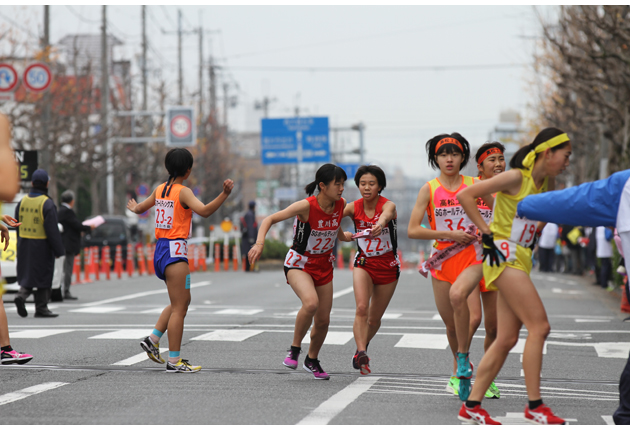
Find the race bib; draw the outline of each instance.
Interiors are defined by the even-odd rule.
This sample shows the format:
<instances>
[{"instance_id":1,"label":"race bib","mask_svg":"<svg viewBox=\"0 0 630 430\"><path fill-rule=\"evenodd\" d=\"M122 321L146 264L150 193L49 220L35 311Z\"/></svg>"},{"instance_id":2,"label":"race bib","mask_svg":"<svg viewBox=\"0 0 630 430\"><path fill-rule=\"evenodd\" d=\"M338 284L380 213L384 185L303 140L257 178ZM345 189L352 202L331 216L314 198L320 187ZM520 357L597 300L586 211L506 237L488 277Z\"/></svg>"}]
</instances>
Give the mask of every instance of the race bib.
<instances>
[{"instance_id":1,"label":"race bib","mask_svg":"<svg viewBox=\"0 0 630 430\"><path fill-rule=\"evenodd\" d=\"M170 258L179 258L183 257L187 258L187 244L186 240L173 240L169 242L170 248Z\"/></svg>"},{"instance_id":2,"label":"race bib","mask_svg":"<svg viewBox=\"0 0 630 430\"><path fill-rule=\"evenodd\" d=\"M174 201L161 199L155 199L155 228L164 229L171 229L172 227L174 211Z\"/></svg>"},{"instance_id":3,"label":"race bib","mask_svg":"<svg viewBox=\"0 0 630 430\"><path fill-rule=\"evenodd\" d=\"M298 268L303 269L305 265L309 258L300 254L293 250L289 250L285 259L284 266L292 268Z\"/></svg>"},{"instance_id":4,"label":"race bib","mask_svg":"<svg viewBox=\"0 0 630 430\"><path fill-rule=\"evenodd\" d=\"M506 259L506 262L512 262L516 261L516 249L517 245L513 242L508 240L501 239L497 240L493 240L498 249L502 252ZM489 258L486 262L486 264L489 264ZM500 257L499 258L501 261Z\"/></svg>"},{"instance_id":5,"label":"race bib","mask_svg":"<svg viewBox=\"0 0 630 430\"><path fill-rule=\"evenodd\" d=\"M311 254L321 254L325 253L329 251L334 247L335 241L337 234L337 230L325 230L323 231L311 231L311 235L308 240L307 249Z\"/></svg>"},{"instance_id":6,"label":"race bib","mask_svg":"<svg viewBox=\"0 0 630 430\"><path fill-rule=\"evenodd\" d=\"M385 228L380 236L374 238L370 237L362 237L358 238L358 243L359 247L363 250L367 257L372 257L382 255L394 249L390 241L389 228Z\"/></svg>"},{"instance_id":7,"label":"race bib","mask_svg":"<svg viewBox=\"0 0 630 430\"><path fill-rule=\"evenodd\" d=\"M511 232L510 240L524 247L529 247L533 243L535 236L536 232L537 222L528 219L523 217L523 218L516 216L513 221Z\"/></svg>"},{"instance_id":8,"label":"race bib","mask_svg":"<svg viewBox=\"0 0 630 430\"><path fill-rule=\"evenodd\" d=\"M470 225L470 220L461 206L453 206L455 207L441 208L436 208L435 211L436 231L453 231L458 230L465 231L469 223ZM447 241L443 239L438 239L438 241Z\"/></svg>"}]
</instances>

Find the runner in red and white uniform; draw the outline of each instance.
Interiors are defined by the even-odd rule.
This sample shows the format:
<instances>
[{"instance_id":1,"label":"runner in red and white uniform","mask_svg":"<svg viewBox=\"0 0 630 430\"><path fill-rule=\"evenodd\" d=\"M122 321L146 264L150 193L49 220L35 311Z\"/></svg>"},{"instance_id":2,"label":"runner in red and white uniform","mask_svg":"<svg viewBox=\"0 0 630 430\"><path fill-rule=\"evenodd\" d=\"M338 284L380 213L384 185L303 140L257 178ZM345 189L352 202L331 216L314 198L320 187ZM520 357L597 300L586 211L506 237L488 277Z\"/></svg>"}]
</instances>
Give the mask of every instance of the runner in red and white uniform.
<instances>
[{"instance_id":1,"label":"runner in red and white uniform","mask_svg":"<svg viewBox=\"0 0 630 430\"><path fill-rule=\"evenodd\" d=\"M351 216L357 234L370 230L369 235L357 238L358 251L354 260L353 282L356 305L356 311L353 329L357 349L351 364L363 375L370 374L369 359L366 351L370 340L374 337L381 325L381 319L394 293L400 273L400 263L397 253L397 230L396 207L394 203L380 195L386 184L386 178L382 169L374 165L364 165L358 169L354 179L362 198L346 205L343 216Z\"/></svg>"},{"instance_id":2,"label":"runner in red and white uniform","mask_svg":"<svg viewBox=\"0 0 630 430\"><path fill-rule=\"evenodd\" d=\"M345 201L342 197L346 175L343 169L333 164L325 164L318 169L315 180L304 188L309 198L294 203L285 209L269 216L263 220L260 226L256 242L248 254L251 266L257 261L262 253L266 234L273 224L295 217L294 225L293 244L285 259L284 268L287 281L303 304L296 317L293 341L283 364L288 367L296 370L302 342L312 323L310 349L304 361L303 368L312 373L315 379L329 379L329 375L323 370L318 359L319 352L327 334L332 304L334 259L332 252L337 238L343 241L352 241L351 234L343 232L340 227ZM313 197L316 188L320 192Z\"/></svg>"},{"instance_id":3,"label":"runner in red and white uniform","mask_svg":"<svg viewBox=\"0 0 630 430\"><path fill-rule=\"evenodd\" d=\"M470 158L470 148L466 139L458 133L437 135L427 142L426 147L430 165L440 171L440 175L423 186L420 190L410 218L408 229L408 236L413 239L436 240L435 251L442 250L456 243L468 246L431 270L434 295L438 311L447 328L447 335L452 352L457 361L456 372L449 381L450 392L458 392L460 399L465 400L469 394L472 369L469 358L469 325L470 319L467 298L479 283L483 275L481 263L482 251L476 235L469 234L466 230L472 222L461 206L456 197L456 193L473 184L476 180L471 177L459 174ZM422 227L422 221L426 210L431 228Z\"/></svg>"}]
</instances>

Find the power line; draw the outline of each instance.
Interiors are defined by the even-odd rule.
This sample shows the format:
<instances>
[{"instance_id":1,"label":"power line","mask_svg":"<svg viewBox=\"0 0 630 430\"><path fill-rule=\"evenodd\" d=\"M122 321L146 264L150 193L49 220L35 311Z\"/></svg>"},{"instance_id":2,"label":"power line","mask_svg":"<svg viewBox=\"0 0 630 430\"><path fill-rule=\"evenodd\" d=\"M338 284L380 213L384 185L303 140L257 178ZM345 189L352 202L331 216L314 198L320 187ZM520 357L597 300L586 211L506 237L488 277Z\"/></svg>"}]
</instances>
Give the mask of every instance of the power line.
<instances>
[{"instance_id":1,"label":"power line","mask_svg":"<svg viewBox=\"0 0 630 430\"><path fill-rule=\"evenodd\" d=\"M0 12L0 16L11 23L15 26L19 28L29 34L30 36L39 40L40 38L41 37L33 33L28 29L19 24L12 19Z\"/></svg>"},{"instance_id":2,"label":"power line","mask_svg":"<svg viewBox=\"0 0 630 430\"><path fill-rule=\"evenodd\" d=\"M519 68L531 65L525 62L520 64L497 64L475 65L455 65L433 66L402 66L348 67L330 67L314 66L310 67L306 66L301 67L281 66L231 66L230 70L250 71L287 72L405 72L428 71L446 71L500 69L511 68Z\"/></svg>"},{"instance_id":3,"label":"power line","mask_svg":"<svg viewBox=\"0 0 630 430\"><path fill-rule=\"evenodd\" d=\"M164 5L160 5L163 12L167 18L171 23L174 28L176 29L179 27L173 22L171 17L168 13Z\"/></svg>"},{"instance_id":4,"label":"power line","mask_svg":"<svg viewBox=\"0 0 630 430\"><path fill-rule=\"evenodd\" d=\"M101 22L99 19L89 19L84 17L71 6L67 5L65 5L68 10L70 11L78 18L82 21L88 23L97 24Z\"/></svg>"}]
</instances>

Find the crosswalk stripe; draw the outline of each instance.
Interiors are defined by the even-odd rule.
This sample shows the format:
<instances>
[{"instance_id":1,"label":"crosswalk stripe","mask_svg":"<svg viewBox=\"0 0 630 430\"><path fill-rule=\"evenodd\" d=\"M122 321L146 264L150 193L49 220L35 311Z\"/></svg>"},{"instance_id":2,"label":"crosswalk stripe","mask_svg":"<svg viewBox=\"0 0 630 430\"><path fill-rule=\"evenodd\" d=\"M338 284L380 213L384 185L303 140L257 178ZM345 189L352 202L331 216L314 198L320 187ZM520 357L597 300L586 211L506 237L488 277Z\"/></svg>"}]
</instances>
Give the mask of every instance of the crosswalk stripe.
<instances>
[{"instance_id":1,"label":"crosswalk stripe","mask_svg":"<svg viewBox=\"0 0 630 430\"><path fill-rule=\"evenodd\" d=\"M263 309L223 309L223 310L215 312L214 313L214 314L225 315L254 315L258 313L263 312Z\"/></svg>"},{"instance_id":2,"label":"crosswalk stripe","mask_svg":"<svg viewBox=\"0 0 630 430\"><path fill-rule=\"evenodd\" d=\"M0 405L2 405L20 400L33 395L37 394L60 387L69 384L64 382L50 382L46 383L33 386L17 391L5 394L0 396Z\"/></svg>"},{"instance_id":3,"label":"crosswalk stripe","mask_svg":"<svg viewBox=\"0 0 630 430\"><path fill-rule=\"evenodd\" d=\"M198 336L196 336L190 340L213 341L227 341L240 342L259 334L264 332L261 330L215 330L215 331Z\"/></svg>"},{"instance_id":4,"label":"crosswalk stripe","mask_svg":"<svg viewBox=\"0 0 630 430\"><path fill-rule=\"evenodd\" d=\"M10 333L10 338L15 339L37 339L59 334L73 332L73 329L39 329L37 330L24 330Z\"/></svg>"},{"instance_id":5,"label":"crosswalk stripe","mask_svg":"<svg viewBox=\"0 0 630 430\"><path fill-rule=\"evenodd\" d=\"M144 329L124 329L110 332L109 332L89 337L89 339L142 339L150 334L150 330Z\"/></svg>"},{"instance_id":6,"label":"crosswalk stripe","mask_svg":"<svg viewBox=\"0 0 630 430\"><path fill-rule=\"evenodd\" d=\"M105 306L101 307L97 306L94 306L90 307L84 307L76 309L69 310L69 312L84 313L109 313L114 312L126 309L123 307L109 307Z\"/></svg>"},{"instance_id":7,"label":"crosswalk stripe","mask_svg":"<svg viewBox=\"0 0 630 430\"><path fill-rule=\"evenodd\" d=\"M446 335L438 334L404 334L395 346L395 347L410 348L435 349L446 349L449 345Z\"/></svg>"},{"instance_id":8,"label":"crosswalk stripe","mask_svg":"<svg viewBox=\"0 0 630 430\"><path fill-rule=\"evenodd\" d=\"M127 366L139 363L149 359L146 353L144 352L139 354L138 354L126 359L117 362L112 364L112 365L119 366ZM160 348L160 352L161 354L166 352L169 348Z\"/></svg>"},{"instance_id":9,"label":"crosswalk stripe","mask_svg":"<svg viewBox=\"0 0 630 430\"><path fill-rule=\"evenodd\" d=\"M344 345L353 338L353 332L332 332L328 331L324 344L329 345ZM302 341L302 343L310 344L310 330Z\"/></svg>"}]
</instances>

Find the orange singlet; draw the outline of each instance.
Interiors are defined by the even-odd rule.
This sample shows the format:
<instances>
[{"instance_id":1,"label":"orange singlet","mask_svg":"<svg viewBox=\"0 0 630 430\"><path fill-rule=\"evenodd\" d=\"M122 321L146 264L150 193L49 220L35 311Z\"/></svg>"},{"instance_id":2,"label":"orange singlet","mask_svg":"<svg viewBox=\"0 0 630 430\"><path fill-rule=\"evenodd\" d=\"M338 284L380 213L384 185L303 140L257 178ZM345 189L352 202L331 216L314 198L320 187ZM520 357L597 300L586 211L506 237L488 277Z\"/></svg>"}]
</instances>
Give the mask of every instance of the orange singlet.
<instances>
[{"instance_id":1,"label":"orange singlet","mask_svg":"<svg viewBox=\"0 0 630 430\"><path fill-rule=\"evenodd\" d=\"M183 208L179 200L180 191L185 187L180 184L170 184L164 193L166 183L156 187L155 202L155 235L156 239L186 239L190 237L192 225L192 210Z\"/></svg>"}]
</instances>

